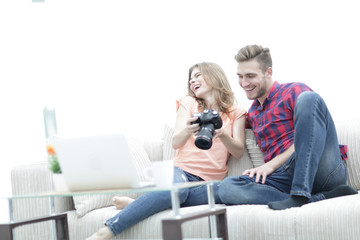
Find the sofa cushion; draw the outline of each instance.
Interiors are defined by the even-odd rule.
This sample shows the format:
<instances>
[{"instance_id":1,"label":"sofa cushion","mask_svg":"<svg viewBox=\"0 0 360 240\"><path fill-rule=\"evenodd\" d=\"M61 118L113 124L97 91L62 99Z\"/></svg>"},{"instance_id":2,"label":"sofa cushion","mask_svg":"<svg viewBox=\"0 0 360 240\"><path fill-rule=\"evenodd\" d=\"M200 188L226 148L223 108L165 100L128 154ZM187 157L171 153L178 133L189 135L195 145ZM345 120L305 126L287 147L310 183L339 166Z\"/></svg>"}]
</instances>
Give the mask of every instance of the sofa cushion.
<instances>
[{"instance_id":1,"label":"sofa cushion","mask_svg":"<svg viewBox=\"0 0 360 240\"><path fill-rule=\"evenodd\" d=\"M250 129L246 129L245 132L245 138L246 138L245 142L246 148L250 157L254 167L258 167L264 164L264 159L263 161L264 155L257 143L256 140L255 136L252 130Z\"/></svg>"},{"instance_id":2,"label":"sofa cushion","mask_svg":"<svg viewBox=\"0 0 360 240\"><path fill-rule=\"evenodd\" d=\"M113 194L105 195L82 195L74 196L73 198L76 211L76 215L79 217L83 216L90 211L100 208L112 205L112 199L114 196ZM148 155L147 155L142 143L138 139L134 138L127 137L127 141L132 155L135 162L135 165L139 179L142 181L146 181L146 171L151 165ZM123 196L125 195L134 198L138 197L141 194L137 193L133 193L131 194L116 194L116 196Z\"/></svg>"},{"instance_id":3,"label":"sofa cushion","mask_svg":"<svg viewBox=\"0 0 360 240\"><path fill-rule=\"evenodd\" d=\"M174 133L174 128L166 124L164 127L164 134L163 138L164 142L163 147L163 159L165 160L169 160L174 158L176 152L172 146L172 137Z\"/></svg>"},{"instance_id":4,"label":"sofa cushion","mask_svg":"<svg viewBox=\"0 0 360 240\"><path fill-rule=\"evenodd\" d=\"M336 125L339 143L340 144L347 145L347 152L348 158L345 162L347 166L348 174L347 183L356 189L360 191L360 147L359 143L360 135L360 119L349 119L342 121L337 121Z\"/></svg>"}]
</instances>

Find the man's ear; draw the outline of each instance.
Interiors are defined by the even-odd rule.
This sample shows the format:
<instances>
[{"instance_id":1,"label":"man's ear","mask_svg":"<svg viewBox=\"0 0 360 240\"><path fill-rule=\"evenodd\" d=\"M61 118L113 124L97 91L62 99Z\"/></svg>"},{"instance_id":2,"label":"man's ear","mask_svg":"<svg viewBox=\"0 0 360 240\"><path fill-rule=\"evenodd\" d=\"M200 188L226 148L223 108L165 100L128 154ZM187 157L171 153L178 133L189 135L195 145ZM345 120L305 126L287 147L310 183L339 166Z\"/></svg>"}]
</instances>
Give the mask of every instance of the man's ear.
<instances>
[{"instance_id":1,"label":"man's ear","mask_svg":"<svg viewBox=\"0 0 360 240\"><path fill-rule=\"evenodd\" d=\"M268 67L265 73L265 75L267 79L271 79L272 78L272 74L273 72L272 67Z\"/></svg>"}]
</instances>

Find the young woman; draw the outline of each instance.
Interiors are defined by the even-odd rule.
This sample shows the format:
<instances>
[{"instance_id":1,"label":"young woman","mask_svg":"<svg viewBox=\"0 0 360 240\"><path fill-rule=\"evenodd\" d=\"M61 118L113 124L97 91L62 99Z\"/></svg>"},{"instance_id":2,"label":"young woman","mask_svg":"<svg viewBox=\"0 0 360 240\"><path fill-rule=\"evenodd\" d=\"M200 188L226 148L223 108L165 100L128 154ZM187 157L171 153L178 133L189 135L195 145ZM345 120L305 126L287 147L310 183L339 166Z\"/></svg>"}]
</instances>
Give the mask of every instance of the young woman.
<instances>
[{"instance_id":1,"label":"young woman","mask_svg":"<svg viewBox=\"0 0 360 240\"><path fill-rule=\"evenodd\" d=\"M214 63L203 62L203 63L196 64L189 69L188 94L184 97L177 101L177 114L174 134L172 141L173 148L176 149L176 155L174 161L174 183L196 181L222 180L225 176L227 172L227 160L231 154L237 158L241 158L244 151L245 131L245 117L246 113L244 109L235 105L235 98L229 83L224 72L220 66ZM117 208L122 209L117 215L107 221L104 227L99 230L87 239L109 239L142 220L158 212L162 211L171 207L171 197L169 192L155 192L144 194L135 200L126 197L116 198L114 204ZM192 115L196 112L200 113L207 109L212 109L220 114L223 124L220 129L215 130L211 148L207 150L199 149L194 143L200 128L199 123L192 124L199 118ZM188 189L184 189L179 192L179 198L182 207L198 205L207 203L207 194L206 186L201 186ZM218 194L218 185L214 185L215 203L221 203Z\"/></svg>"}]
</instances>

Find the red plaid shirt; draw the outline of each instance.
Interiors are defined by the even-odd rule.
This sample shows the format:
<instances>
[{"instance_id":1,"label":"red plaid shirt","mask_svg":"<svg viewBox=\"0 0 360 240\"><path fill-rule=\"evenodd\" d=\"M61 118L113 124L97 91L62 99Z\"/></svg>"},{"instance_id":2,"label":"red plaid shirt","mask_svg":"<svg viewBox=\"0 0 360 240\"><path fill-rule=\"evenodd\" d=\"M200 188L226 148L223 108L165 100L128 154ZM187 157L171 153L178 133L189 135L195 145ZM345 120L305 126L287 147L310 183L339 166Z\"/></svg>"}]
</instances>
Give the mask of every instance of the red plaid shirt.
<instances>
[{"instance_id":1,"label":"red plaid shirt","mask_svg":"<svg viewBox=\"0 0 360 240\"><path fill-rule=\"evenodd\" d=\"M255 100L249 110L248 115L248 126L253 129L258 144L264 155L264 162L269 161L290 147L294 141L294 111L297 98L303 91L313 91L309 87L302 83L292 83L280 84L275 81L269 93L262 106L261 105L258 100ZM343 161L347 159L347 147L340 144L340 150Z\"/></svg>"}]
</instances>

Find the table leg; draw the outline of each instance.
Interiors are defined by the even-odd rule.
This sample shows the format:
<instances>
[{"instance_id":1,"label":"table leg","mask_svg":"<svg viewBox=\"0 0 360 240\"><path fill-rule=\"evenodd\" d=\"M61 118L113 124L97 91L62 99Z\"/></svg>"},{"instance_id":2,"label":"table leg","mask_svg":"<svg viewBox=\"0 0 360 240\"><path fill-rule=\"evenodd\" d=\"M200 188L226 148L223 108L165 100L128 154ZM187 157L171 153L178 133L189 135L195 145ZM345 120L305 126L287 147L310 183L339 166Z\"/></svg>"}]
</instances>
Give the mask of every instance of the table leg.
<instances>
[{"instance_id":1,"label":"table leg","mask_svg":"<svg viewBox=\"0 0 360 240\"><path fill-rule=\"evenodd\" d=\"M214 239L217 238L218 234L217 223L217 216L213 215L210 215L209 217L210 233L210 237ZM208 185L207 183L207 189L208 203L210 210L210 211L215 209L215 205L214 192L213 188L214 184L213 183L209 183Z\"/></svg>"},{"instance_id":2,"label":"table leg","mask_svg":"<svg viewBox=\"0 0 360 240\"><path fill-rule=\"evenodd\" d=\"M56 236L58 240L69 240L68 225L67 219L67 215L68 214L65 213L61 214L54 214L50 216L45 217L41 217L19 221L13 221L12 223L0 224L0 234L1 240L14 240L13 229L19 226L30 224L47 221L54 221L55 219L56 225Z\"/></svg>"},{"instance_id":3,"label":"table leg","mask_svg":"<svg viewBox=\"0 0 360 240\"><path fill-rule=\"evenodd\" d=\"M10 223L14 222L14 217L13 204L13 200L12 198L8 198L8 202L9 214L9 221ZM6 231L9 231L9 236L8 234L9 239L13 239L14 238L14 234L15 234L12 228L10 228Z\"/></svg>"},{"instance_id":4,"label":"table leg","mask_svg":"<svg viewBox=\"0 0 360 240\"><path fill-rule=\"evenodd\" d=\"M0 235L2 240L12 240L13 238L13 230L11 226L10 225L2 224L0 226Z\"/></svg>"},{"instance_id":5,"label":"table leg","mask_svg":"<svg viewBox=\"0 0 360 240\"><path fill-rule=\"evenodd\" d=\"M50 224L51 226L51 233L52 233L51 235L53 240L58 239L60 238L57 238L57 230L56 226L57 227L55 222L53 221L52 220ZM49 205L50 211L50 215L54 215L55 213L55 203L54 196L50 196L49 199Z\"/></svg>"},{"instance_id":6,"label":"table leg","mask_svg":"<svg viewBox=\"0 0 360 240\"><path fill-rule=\"evenodd\" d=\"M58 219L55 220L56 232L56 239L69 239L68 223L67 218L67 217Z\"/></svg>"},{"instance_id":7,"label":"table leg","mask_svg":"<svg viewBox=\"0 0 360 240\"><path fill-rule=\"evenodd\" d=\"M14 221L13 206L13 202L11 198L8 198L8 202L9 214L9 221L12 222Z\"/></svg>"},{"instance_id":8,"label":"table leg","mask_svg":"<svg viewBox=\"0 0 360 240\"><path fill-rule=\"evenodd\" d=\"M211 239L219 239L228 240L226 208L215 208L214 187L214 183L210 181L207 185L207 192L209 209L198 211L193 213L180 215L179 190L175 188L171 190L171 195L173 214L174 216L170 218L162 220L162 235L164 240L182 240L182 234L181 227L182 223L199 218L206 217L209 219L210 235Z\"/></svg>"},{"instance_id":9,"label":"table leg","mask_svg":"<svg viewBox=\"0 0 360 240\"><path fill-rule=\"evenodd\" d=\"M173 210L174 217L179 218L180 216L180 209L179 194L179 190L177 188L173 188L171 191L172 210Z\"/></svg>"}]
</instances>

